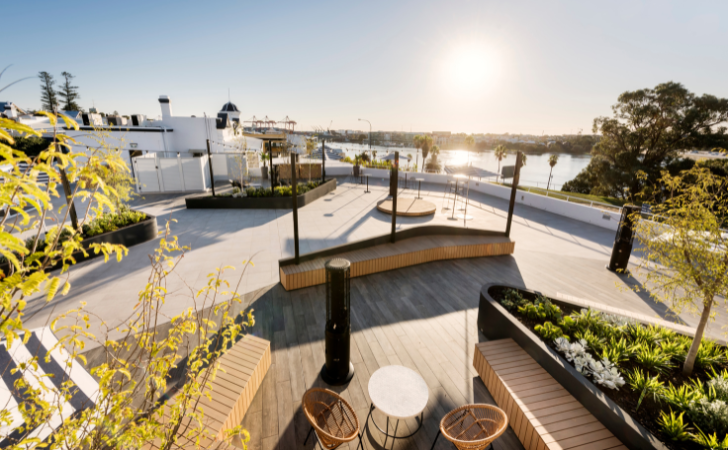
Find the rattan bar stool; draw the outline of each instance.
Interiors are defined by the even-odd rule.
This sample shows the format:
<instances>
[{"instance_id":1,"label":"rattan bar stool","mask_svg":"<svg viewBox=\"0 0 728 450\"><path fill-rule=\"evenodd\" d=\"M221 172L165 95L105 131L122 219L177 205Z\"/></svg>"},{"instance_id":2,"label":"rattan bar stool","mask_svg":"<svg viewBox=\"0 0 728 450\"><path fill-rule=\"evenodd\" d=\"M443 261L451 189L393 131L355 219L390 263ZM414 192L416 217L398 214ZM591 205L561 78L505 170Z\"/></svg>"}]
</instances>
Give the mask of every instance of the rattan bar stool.
<instances>
[{"instance_id":1,"label":"rattan bar stool","mask_svg":"<svg viewBox=\"0 0 728 450\"><path fill-rule=\"evenodd\" d=\"M483 450L502 434L508 426L508 418L504 411L497 407L485 404L474 404L460 407L448 413L441 421L437 436L431 448L433 450L440 434L450 441L460 450Z\"/></svg>"},{"instance_id":2,"label":"rattan bar stool","mask_svg":"<svg viewBox=\"0 0 728 450\"><path fill-rule=\"evenodd\" d=\"M317 439L323 450L332 450L344 443L352 441L358 436L361 444L361 436L359 432L359 421L352 407L341 397L331 390L319 388L312 388L304 393L302 404L303 410L311 428L304 442L304 447L312 432L315 431Z\"/></svg>"}]
</instances>

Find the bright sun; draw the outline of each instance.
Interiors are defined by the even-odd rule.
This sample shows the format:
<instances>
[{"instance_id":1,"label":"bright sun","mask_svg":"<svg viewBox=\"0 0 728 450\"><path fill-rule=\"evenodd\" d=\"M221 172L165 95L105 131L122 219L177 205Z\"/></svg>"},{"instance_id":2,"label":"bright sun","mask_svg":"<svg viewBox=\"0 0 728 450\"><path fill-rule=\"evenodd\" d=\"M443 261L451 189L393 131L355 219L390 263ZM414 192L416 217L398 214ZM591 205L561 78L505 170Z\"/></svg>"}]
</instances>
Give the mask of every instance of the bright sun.
<instances>
[{"instance_id":1,"label":"bright sun","mask_svg":"<svg viewBox=\"0 0 728 450\"><path fill-rule=\"evenodd\" d=\"M477 45L459 46L451 51L446 59L446 65L445 70L446 74L445 81L452 90L472 95L475 94L481 94L493 87L493 84L496 80L498 72L497 62L493 53L483 46Z\"/></svg>"}]
</instances>

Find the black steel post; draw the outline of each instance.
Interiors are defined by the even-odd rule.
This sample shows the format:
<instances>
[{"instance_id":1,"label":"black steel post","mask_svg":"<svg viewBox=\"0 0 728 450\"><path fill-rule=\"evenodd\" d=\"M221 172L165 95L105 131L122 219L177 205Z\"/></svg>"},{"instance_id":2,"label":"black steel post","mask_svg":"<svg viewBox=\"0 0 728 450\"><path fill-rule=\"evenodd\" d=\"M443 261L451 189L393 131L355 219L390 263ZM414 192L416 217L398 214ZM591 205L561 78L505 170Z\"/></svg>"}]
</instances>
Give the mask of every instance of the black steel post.
<instances>
[{"instance_id":1,"label":"black steel post","mask_svg":"<svg viewBox=\"0 0 728 450\"><path fill-rule=\"evenodd\" d=\"M325 140L323 140L322 143L322 182L325 182L325 161L326 157L325 152Z\"/></svg>"},{"instance_id":2,"label":"black steel post","mask_svg":"<svg viewBox=\"0 0 728 450\"><path fill-rule=\"evenodd\" d=\"M517 156L516 163L512 185L512 190L510 198L509 206L505 236L510 238L510 233L513 215L517 192L517 188L519 181L520 171L522 164L522 153L518 151Z\"/></svg>"},{"instance_id":3,"label":"black steel post","mask_svg":"<svg viewBox=\"0 0 728 450\"><path fill-rule=\"evenodd\" d=\"M271 185L271 189L275 188L276 183L275 176L275 171L273 166L273 162L272 145L270 140L268 140L267 143L269 151L270 173Z\"/></svg>"},{"instance_id":4,"label":"black steel post","mask_svg":"<svg viewBox=\"0 0 728 450\"><path fill-rule=\"evenodd\" d=\"M397 213L398 181L398 174L399 152L396 150L394 162L390 176L393 177L393 191L392 200L393 204L392 211L392 219L391 238L391 242L395 244L396 222Z\"/></svg>"},{"instance_id":5,"label":"black steel post","mask_svg":"<svg viewBox=\"0 0 728 450\"><path fill-rule=\"evenodd\" d=\"M207 147L208 161L209 169L211 180L212 194L214 198L216 196L214 182L214 174L212 165L211 152L210 145L210 141L211 140L207 139Z\"/></svg>"},{"instance_id":6,"label":"black steel post","mask_svg":"<svg viewBox=\"0 0 728 450\"><path fill-rule=\"evenodd\" d=\"M327 384L337 386L346 384L351 380L354 374L354 367L350 360L350 344L351 336L350 313L350 261L339 258L335 258L325 263L326 283L326 314L325 337L325 363L321 371L321 377Z\"/></svg>"},{"instance_id":7,"label":"black steel post","mask_svg":"<svg viewBox=\"0 0 728 450\"><path fill-rule=\"evenodd\" d=\"M297 179L296 154L291 152L291 174L292 196L293 221L294 229L294 240L295 262L298 266L299 263L299 242L298 219L297 190Z\"/></svg>"}]
</instances>

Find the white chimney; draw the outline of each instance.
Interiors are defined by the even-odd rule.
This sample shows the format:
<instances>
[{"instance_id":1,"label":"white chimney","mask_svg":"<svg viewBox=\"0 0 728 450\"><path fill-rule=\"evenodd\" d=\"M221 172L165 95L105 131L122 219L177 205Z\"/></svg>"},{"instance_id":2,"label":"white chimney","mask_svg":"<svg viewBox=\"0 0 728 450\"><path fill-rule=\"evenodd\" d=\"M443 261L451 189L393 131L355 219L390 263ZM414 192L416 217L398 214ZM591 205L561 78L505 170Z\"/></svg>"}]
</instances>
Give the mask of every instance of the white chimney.
<instances>
[{"instance_id":1,"label":"white chimney","mask_svg":"<svg viewBox=\"0 0 728 450\"><path fill-rule=\"evenodd\" d=\"M168 118L172 116L171 101L167 95L160 95L159 100L162 112L162 119Z\"/></svg>"}]
</instances>

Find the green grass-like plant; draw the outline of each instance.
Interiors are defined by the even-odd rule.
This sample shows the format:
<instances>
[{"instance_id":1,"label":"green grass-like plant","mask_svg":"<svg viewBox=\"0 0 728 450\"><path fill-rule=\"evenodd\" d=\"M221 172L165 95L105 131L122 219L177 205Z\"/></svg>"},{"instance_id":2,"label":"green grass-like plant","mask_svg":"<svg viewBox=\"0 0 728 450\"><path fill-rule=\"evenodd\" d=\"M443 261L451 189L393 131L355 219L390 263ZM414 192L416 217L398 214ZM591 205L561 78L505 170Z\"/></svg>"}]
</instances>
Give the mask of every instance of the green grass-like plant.
<instances>
[{"instance_id":1,"label":"green grass-like plant","mask_svg":"<svg viewBox=\"0 0 728 450\"><path fill-rule=\"evenodd\" d=\"M624 337L617 339L612 337L604 347L602 351L602 357L610 361L618 366L629 360L632 354L632 349Z\"/></svg>"},{"instance_id":2,"label":"green grass-like plant","mask_svg":"<svg viewBox=\"0 0 728 450\"><path fill-rule=\"evenodd\" d=\"M632 371L627 373L627 383L635 392L640 392L640 396L636 407L637 411L645 398L650 398L655 401L658 401L664 389L664 382L659 380L659 375L655 375L654 377L650 377L648 373L638 369Z\"/></svg>"},{"instance_id":3,"label":"green grass-like plant","mask_svg":"<svg viewBox=\"0 0 728 450\"><path fill-rule=\"evenodd\" d=\"M694 439L697 443L703 446L712 450L728 450L728 434L724 436L723 441L720 440L715 432L707 435L698 427L698 435Z\"/></svg>"},{"instance_id":4,"label":"green grass-like plant","mask_svg":"<svg viewBox=\"0 0 728 450\"><path fill-rule=\"evenodd\" d=\"M560 337L564 337L563 330L559 326L555 325L549 321L547 321L542 325L536 325L534 328L537 333L544 339L548 341L552 341Z\"/></svg>"},{"instance_id":5,"label":"green grass-like plant","mask_svg":"<svg viewBox=\"0 0 728 450\"><path fill-rule=\"evenodd\" d=\"M690 431L691 431L690 427L684 422L683 417L685 413L681 412L678 416L671 409L668 415L665 411L660 411L660 417L658 420L661 430L671 439L675 441L685 441L691 439L693 436Z\"/></svg>"},{"instance_id":6,"label":"green grass-like plant","mask_svg":"<svg viewBox=\"0 0 728 450\"><path fill-rule=\"evenodd\" d=\"M695 385L685 384L679 386L675 386L671 383L661 392L662 398L665 402L681 411L686 410L691 403L698 400L704 396L702 389L695 387Z\"/></svg>"},{"instance_id":7,"label":"green grass-like plant","mask_svg":"<svg viewBox=\"0 0 728 450\"><path fill-rule=\"evenodd\" d=\"M670 356L661 352L660 348L649 345L645 343L642 343L635 346L632 359L643 368L652 373L665 373L673 367Z\"/></svg>"}]
</instances>

